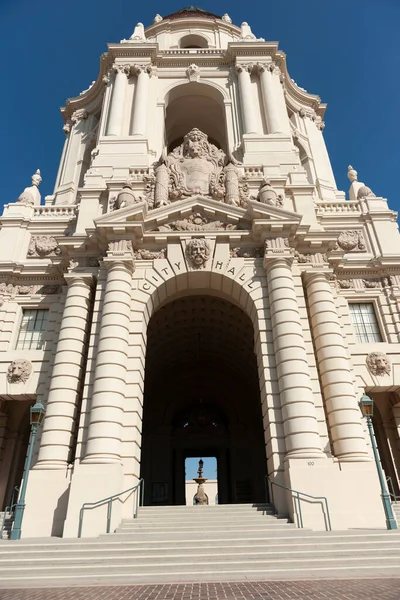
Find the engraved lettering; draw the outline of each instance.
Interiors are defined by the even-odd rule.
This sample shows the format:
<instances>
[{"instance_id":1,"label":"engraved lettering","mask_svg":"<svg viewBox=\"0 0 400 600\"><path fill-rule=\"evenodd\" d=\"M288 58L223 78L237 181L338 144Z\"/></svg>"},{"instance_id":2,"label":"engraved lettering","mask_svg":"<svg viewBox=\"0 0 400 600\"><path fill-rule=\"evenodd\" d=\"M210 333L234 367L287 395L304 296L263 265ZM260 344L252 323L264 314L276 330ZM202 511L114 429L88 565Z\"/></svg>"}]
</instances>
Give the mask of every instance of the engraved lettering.
<instances>
[{"instance_id":1,"label":"engraved lettering","mask_svg":"<svg viewBox=\"0 0 400 600\"><path fill-rule=\"evenodd\" d=\"M231 273L233 276L235 272L235 267L233 267L227 271L229 272L227 273Z\"/></svg>"},{"instance_id":2,"label":"engraved lettering","mask_svg":"<svg viewBox=\"0 0 400 600\"><path fill-rule=\"evenodd\" d=\"M219 268L221 270L223 266L223 263L221 261L217 261L215 264L215 268Z\"/></svg>"},{"instance_id":3,"label":"engraved lettering","mask_svg":"<svg viewBox=\"0 0 400 600\"><path fill-rule=\"evenodd\" d=\"M166 267L162 269L162 272L165 272L166 275L168 275L168 271L167 267Z\"/></svg>"},{"instance_id":4,"label":"engraved lettering","mask_svg":"<svg viewBox=\"0 0 400 600\"><path fill-rule=\"evenodd\" d=\"M176 267L179 271L181 269L180 264L182 263L178 262L176 263L175 264Z\"/></svg>"},{"instance_id":5,"label":"engraved lettering","mask_svg":"<svg viewBox=\"0 0 400 600\"><path fill-rule=\"evenodd\" d=\"M244 281L245 277L245 274L242 274L239 278L240 281Z\"/></svg>"},{"instance_id":6,"label":"engraved lettering","mask_svg":"<svg viewBox=\"0 0 400 600\"><path fill-rule=\"evenodd\" d=\"M146 281L143 285L143 290L147 291L151 289L151 287ZM146 286L148 287L145 287Z\"/></svg>"}]
</instances>

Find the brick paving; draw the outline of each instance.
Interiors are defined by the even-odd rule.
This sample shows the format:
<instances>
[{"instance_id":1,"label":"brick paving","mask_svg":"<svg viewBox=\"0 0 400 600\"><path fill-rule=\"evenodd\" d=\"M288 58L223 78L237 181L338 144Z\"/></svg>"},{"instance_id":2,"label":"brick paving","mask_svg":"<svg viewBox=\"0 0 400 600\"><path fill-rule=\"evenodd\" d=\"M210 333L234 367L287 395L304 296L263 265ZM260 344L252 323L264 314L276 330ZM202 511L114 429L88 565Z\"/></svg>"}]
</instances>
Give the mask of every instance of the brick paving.
<instances>
[{"instance_id":1,"label":"brick paving","mask_svg":"<svg viewBox=\"0 0 400 600\"><path fill-rule=\"evenodd\" d=\"M0 590L0 600L370 600L400 600L400 578L383 578L377 579L365 578L356 579L276 581L217 583L195 583L148 585L102 586L8 589Z\"/></svg>"}]
</instances>

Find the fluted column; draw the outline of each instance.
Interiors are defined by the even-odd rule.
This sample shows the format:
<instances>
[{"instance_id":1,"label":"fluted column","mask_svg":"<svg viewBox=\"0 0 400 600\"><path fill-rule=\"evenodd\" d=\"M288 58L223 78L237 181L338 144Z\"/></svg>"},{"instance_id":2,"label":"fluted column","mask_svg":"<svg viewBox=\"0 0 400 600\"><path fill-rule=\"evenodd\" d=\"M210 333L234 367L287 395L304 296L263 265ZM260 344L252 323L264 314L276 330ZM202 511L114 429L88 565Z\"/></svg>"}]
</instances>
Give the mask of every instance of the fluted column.
<instances>
[{"instance_id":1,"label":"fluted column","mask_svg":"<svg viewBox=\"0 0 400 600\"><path fill-rule=\"evenodd\" d=\"M104 264L107 270L107 276L97 350L97 357L95 370L88 436L84 463L112 463L121 461L121 443L126 381L126 371L131 303L132 274L134 267L131 248L129 242L122 240L110 244L108 255L104 260Z\"/></svg>"},{"instance_id":2,"label":"fluted column","mask_svg":"<svg viewBox=\"0 0 400 600\"><path fill-rule=\"evenodd\" d=\"M329 427L335 456L341 460L352 461L369 460L365 438L361 421L361 415L355 395L353 380L349 359L345 346L332 290L329 281L329 273L305 273L306 289L313 336Z\"/></svg>"},{"instance_id":3,"label":"fluted column","mask_svg":"<svg viewBox=\"0 0 400 600\"><path fill-rule=\"evenodd\" d=\"M67 282L68 287L51 378L45 418L36 468L64 468L69 461L78 401L84 368L83 360L85 349L86 338L90 321L90 300L93 278L89 275L71 273L64 276Z\"/></svg>"},{"instance_id":4,"label":"fluted column","mask_svg":"<svg viewBox=\"0 0 400 600\"><path fill-rule=\"evenodd\" d=\"M113 136L121 136L124 114L125 102L127 83L130 70L129 65L124 65L114 64L112 68L115 74L112 94L106 135Z\"/></svg>"},{"instance_id":5,"label":"fluted column","mask_svg":"<svg viewBox=\"0 0 400 600\"><path fill-rule=\"evenodd\" d=\"M151 71L151 67L148 65L134 65L133 71L137 76L137 81L135 91L133 107L132 124L131 131L132 135L140 135L145 137L147 132L148 93L149 81L149 75Z\"/></svg>"},{"instance_id":6,"label":"fluted column","mask_svg":"<svg viewBox=\"0 0 400 600\"><path fill-rule=\"evenodd\" d=\"M279 103L280 99L277 95L273 79L275 77L274 72L276 69L275 63L271 62L267 63L258 63L257 68L260 76L260 80L262 91L264 113L267 123L268 134L278 133L282 132L283 128L280 120L280 110Z\"/></svg>"},{"instance_id":7,"label":"fluted column","mask_svg":"<svg viewBox=\"0 0 400 600\"><path fill-rule=\"evenodd\" d=\"M323 457L318 429L305 343L296 296L295 287L291 271L291 257L265 258L269 295L270 311L273 333L276 365L287 452L287 458Z\"/></svg>"},{"instance_id":8,"label":"fluted column","mask_svg":"<svg viewBox=\"0 0 400 600\"><path fill-rule=\"evenodd\" d=\"M241 103L243 127L245 134L257 133L257 123L255 115L255 108L253 104L253 101L251 85L251 73L253 69L253 64L236 64L236 70L238 75L239 87L239 91Z\"/></svg>"}]
</instances>

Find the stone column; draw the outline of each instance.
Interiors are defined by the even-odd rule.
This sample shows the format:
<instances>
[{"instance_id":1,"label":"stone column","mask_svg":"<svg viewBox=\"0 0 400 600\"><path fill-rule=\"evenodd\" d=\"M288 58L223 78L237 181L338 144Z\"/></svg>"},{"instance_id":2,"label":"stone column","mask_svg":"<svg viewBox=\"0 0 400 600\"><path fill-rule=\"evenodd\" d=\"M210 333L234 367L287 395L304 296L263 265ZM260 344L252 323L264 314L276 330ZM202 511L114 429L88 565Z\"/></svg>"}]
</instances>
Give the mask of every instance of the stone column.
<instances>
[{"instance_id":1,"label":"stone column","mask_svg":"<svg viewBox=\"0 0 400 600\"><path fill-rule=\"evenodd\" d=\"M129 65L124 65L114 64L112 68L115 74L112 94L106 135L111 136L121 136L124 114L125 101L127 84L127 80L130 73L130 69Z\"/></svg>"},{"instance_id":2,"label":"stone column","mask_svg":"<svg viewBox=\"0 0 400 600\"><path fill-rule=\"evenodd\" d=\"M279 99L277 96L274 79L278 76L273 73L278 69L273 61L268 63L258 63L257 68L260 75L260 80L262 91L264 113L267 123L268 134L270 134L283 132L284 130L280 121L280 114Z\"/></svg>"},{"instance_id":3,"label":"stone column","mask_svg":"<svg viewBox=\"0 0 400 600\"><path fill-rule=\"evenodd\" d=\"M150 65L134 65L133 71L137 76L137 80L134 98L133 107L132 124L131 131L132 135L140 135L145 137L147 132L148 93L150 68L151 69Z\"/></svg>"},{"instance_id":4,"label":"stone column","mask_svg":"<svg viewBox=\"0 0 400 600\"><path fill-rule=\"evenodd\" d=\"M246 134L257 133L257 122L255 116L255 108L253 105L253 101L251 85L251 73L253 69L253 64L236 64L236 70L238 74L239 87L239 91L241 103L242 116L244 132Z\"/></svg>"},{"instance_id":5,"label":"stone column","mask_svg":"<svg viewBox=\"0 0 400 600\"><path fill-rule=\"evenodd\" d=\"M124 409L127 355L128 349L131 302L132 275L134 268L133 256L130 242L123 240L111 242L104 263L107 270L107 278L102 311L92 398L86 453L83 463L121 463L121 444Z\"/></svg>"},{"instance_id":6,"label":"stone column","mask_svg":"<svg viewBox=\"0 0 400 600\"><path fill-rule=\"evenodd\" d=\"M270 257L265 259L265 266L268 284L271 320L273 329L275 356L287 454L287 458L306 458L310 457L323 458L321 447L304 337L300 317L291 267L292 260L290 256Z\"/></svg>"},{"instance_id":7,"label":"stone column","mask_svg":"<svg viewBox=\"0 0 400 600\"><path fill-rule=\"evenodd\" d=\"M306 289L313 336L329 428L335 456L342 461L365 461L369 459L363 428L361 422L361 415L356 398L349 358L345 346L332 290L329 281L329 273L323 272L305 273Z\"/></svg>"},{"instance_id":8,"label":"stone column","mask_svg":"<svg viewBox=\"0 0 400 600\"><path fill-rule=\"evenodd\" d=\"M45 418L41 438L38 460L35 468L65 468L69 460L77 407L84 369L83 359L85 351L86 338L90 321L90 299L93 280L91 275L70 273L64 276L68 287L51 378Z\"/></svg>"}]
</instances>

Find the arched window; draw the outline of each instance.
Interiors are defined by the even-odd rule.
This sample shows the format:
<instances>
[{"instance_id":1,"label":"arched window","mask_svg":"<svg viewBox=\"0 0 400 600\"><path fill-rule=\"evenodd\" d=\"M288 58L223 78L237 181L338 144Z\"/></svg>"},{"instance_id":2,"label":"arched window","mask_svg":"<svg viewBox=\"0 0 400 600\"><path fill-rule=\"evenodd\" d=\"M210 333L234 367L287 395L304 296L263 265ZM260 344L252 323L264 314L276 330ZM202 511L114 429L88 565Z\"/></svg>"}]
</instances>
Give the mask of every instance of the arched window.
<instances>
[{"instance_id":1,"label":"arched window","mask_svg":"<svg viewBox=\"0 0 400 600\"><path fill-rule=\"evenodd\" d=\"M180 48L184 49L195 48L208 48L208 43L206 39L199 35L191 34L185 36L181 38L180 43Z\"/></svg>"}]
</instances>

